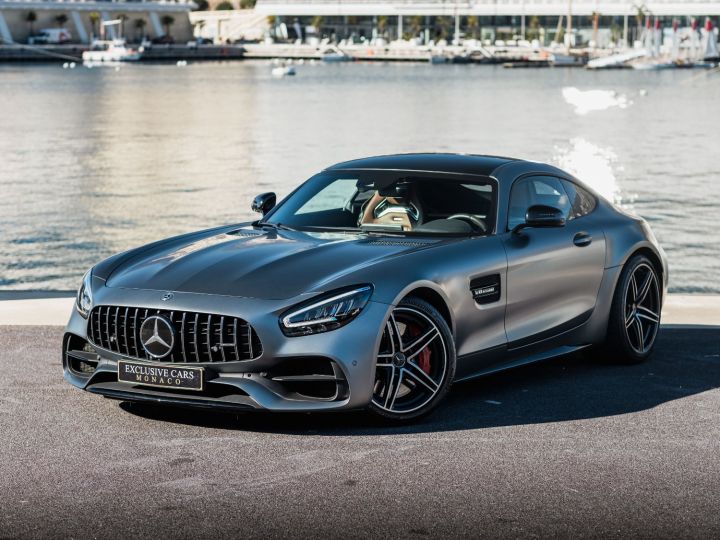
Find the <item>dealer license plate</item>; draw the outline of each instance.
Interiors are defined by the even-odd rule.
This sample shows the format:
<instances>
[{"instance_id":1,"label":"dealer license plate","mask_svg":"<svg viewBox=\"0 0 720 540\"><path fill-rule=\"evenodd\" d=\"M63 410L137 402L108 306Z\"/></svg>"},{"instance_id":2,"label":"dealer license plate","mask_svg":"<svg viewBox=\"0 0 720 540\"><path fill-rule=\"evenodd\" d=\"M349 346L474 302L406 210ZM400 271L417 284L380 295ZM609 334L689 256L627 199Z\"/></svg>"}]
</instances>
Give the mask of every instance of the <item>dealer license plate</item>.
<instances>
[{"instance_id":1,"label":"dealer license plate","mask_svg":"<svg viewBox=\"0 0 720 540\"><path fill-rule=\"evenodd\" d=\"M118 382L165 388L202 391L204 380L204 368L192 367L183 367L171 365L154 365L145 363L120 360L118 364Z\"/></svg>"}]
</instances>

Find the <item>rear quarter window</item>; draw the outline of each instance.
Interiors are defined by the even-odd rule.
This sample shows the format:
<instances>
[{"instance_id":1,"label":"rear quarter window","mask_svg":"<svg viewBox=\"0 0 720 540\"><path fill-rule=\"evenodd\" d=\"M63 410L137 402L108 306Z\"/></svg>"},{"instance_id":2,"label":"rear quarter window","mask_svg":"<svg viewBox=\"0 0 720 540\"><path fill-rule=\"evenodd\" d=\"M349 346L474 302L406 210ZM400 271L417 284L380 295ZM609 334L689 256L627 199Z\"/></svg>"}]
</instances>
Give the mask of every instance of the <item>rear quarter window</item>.
<instances>
[{"instance_id":1,"label":"rear quarter window","mask_svg":"<svg viewBox=\"0 0 720 540\"><path fill-rule=\"evenodd\" d=\"M562 180L563 186L567 194L572 207L570 215L570 219L581 217L590 213L596 208L597 202L595 197L586 190L573 182L565 180Z\"/></svg>"}]
</instances>

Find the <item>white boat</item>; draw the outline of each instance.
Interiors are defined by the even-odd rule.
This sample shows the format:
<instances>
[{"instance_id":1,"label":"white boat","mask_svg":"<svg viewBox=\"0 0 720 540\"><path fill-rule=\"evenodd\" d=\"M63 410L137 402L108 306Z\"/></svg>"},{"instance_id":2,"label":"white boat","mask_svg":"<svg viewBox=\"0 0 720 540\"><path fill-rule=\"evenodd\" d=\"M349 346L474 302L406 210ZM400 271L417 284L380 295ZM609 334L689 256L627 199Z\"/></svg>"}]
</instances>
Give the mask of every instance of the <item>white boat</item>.
<instances>
[{"instance_id":1,"label":"white boat","mask_svg":"<svg viewBox=\"0 0 720 540\"><path fill-rule=\"evenodd\" d=\"M83 52L82 57L84 63L112 63L134 61L140 60L142 55L142 47L139 49L128 48L124 39L114 39L112 40L94 40L91 46L90 50Z\"/></svg>"},{"instance_id":2,"label":"white boat","mask_svg":"<svg viewBox=\"0 0 720 540\"><path fill-rule=\"evenodd\" d=\"M296 71L294 67L290 65L291 66L285 65L281 65L276 67L272 68L271 73L273 77L280 78L287 76L292 76L296 75Z\"/></svg>"}]
</instances>

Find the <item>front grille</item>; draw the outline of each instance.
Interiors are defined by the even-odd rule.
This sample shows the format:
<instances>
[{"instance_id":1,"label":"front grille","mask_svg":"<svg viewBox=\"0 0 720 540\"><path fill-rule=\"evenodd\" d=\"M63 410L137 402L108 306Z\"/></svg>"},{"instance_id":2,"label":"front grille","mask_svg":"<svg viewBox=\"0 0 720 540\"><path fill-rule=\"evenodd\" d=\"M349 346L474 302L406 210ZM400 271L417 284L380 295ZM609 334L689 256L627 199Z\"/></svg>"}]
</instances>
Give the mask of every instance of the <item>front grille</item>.
<instances>
[{"instance_id":1,"label":"front grille","mask_svg":"<svg viewBox=\"0 0 720 540\"><path fill-rule=\"evenodd\" d=\"M223 362L247 360L259 357L262 352L262 345L255 331L246 321L235 317L183 311L170 311L131 307L107 306L97 306L92 311L88 320L88 336L91 343L98 347L130 357L148 360L158 360L147 354L140 341L140 327L146 318L153 315L161 315L171 321L175 331L175 338L172 352L160 360L166 362Z\"/></svg>"}]
</instances>

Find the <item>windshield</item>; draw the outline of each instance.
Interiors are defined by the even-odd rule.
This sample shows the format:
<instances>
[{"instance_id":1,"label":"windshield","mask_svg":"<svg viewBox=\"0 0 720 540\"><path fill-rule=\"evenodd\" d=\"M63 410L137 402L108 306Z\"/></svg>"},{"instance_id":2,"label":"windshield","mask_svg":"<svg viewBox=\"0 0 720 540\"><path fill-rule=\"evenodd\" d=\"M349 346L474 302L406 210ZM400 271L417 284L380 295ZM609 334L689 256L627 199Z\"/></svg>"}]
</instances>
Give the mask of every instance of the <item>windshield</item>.
<instances>
[{"instance_id":1,"label":"windshield","mask_svg":"<svg viewBox=\"0 0 720 540\"><path fill-rule=\"evenodd\" d=\"M311 178L270 213L262 223L302 230L338 230L393 233L398 234L447 234L454 235L491 234L494 228L496 201L496 185L494 179L483 177L393 171L327 171Z\"/></svg>"}]
</instances>

